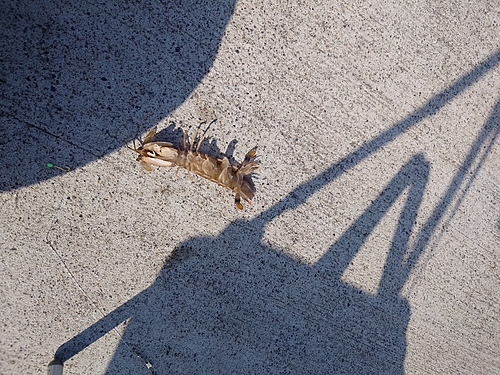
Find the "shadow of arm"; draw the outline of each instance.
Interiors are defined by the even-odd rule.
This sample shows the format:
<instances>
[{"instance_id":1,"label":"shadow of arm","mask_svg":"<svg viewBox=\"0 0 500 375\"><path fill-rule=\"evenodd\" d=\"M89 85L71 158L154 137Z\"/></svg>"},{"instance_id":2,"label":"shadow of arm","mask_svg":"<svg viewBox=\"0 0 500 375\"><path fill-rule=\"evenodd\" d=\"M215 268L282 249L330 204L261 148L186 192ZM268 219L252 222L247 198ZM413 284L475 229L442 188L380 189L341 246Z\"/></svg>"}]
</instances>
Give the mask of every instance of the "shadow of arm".
<instances>
[{"instance_id":1,"label":"shadow of arm","mask_svg":"<svg viewBox=\"0 0 500 375\"><path fill-rule=\"evenodd\" d=\"M58 348L55 354L55 358L63 362L68 360L89 346L132 316L133 306L137 304L138 297L139 297L143 294L141 293L117 308L86 329L69 340Z\"/></svg>"}]
</instances>

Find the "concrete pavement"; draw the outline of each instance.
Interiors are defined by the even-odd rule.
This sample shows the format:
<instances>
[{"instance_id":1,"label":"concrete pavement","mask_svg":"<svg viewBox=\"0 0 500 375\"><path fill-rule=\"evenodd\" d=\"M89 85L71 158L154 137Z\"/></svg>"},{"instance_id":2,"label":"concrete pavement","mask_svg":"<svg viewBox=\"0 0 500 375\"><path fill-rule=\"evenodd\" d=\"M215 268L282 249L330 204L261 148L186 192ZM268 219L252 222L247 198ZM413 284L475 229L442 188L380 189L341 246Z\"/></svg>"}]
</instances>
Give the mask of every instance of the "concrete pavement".
<instances>
[{"instance_id":1,"label":"concrete pavement","mask_svg":"<svg viewBox=\"0 0 500 375\"><path fill-rule=\"evenodd\" d=\"M376 2L225 2L120 4L60 1L53 4L6 2L1 17L1 102L0 309L3 329L0 333L0 374L43 373L55 355L64 361L64 374L192 374L196 373L383 374L500 373L500 271L500 145L500 9L494 1L448 3ZM257 144L262 166L254 180L257 191L253 204L238 212L231 192L208 181L168 169L143 170L128 147L139 129L142 134L158 124L161 138L182 144L181 128L193 132L199 122L217 119L201 149L213 155L227 153L238 161Z\"/></svg>"}]
</instances>

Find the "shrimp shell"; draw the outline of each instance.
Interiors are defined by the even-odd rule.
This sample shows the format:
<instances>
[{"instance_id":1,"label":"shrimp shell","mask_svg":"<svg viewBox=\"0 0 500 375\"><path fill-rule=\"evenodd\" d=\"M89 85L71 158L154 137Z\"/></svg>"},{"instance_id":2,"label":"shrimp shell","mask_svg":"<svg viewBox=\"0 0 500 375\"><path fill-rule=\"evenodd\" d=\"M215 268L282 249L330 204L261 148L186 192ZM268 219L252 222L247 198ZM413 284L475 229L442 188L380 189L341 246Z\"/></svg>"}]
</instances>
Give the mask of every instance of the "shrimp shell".
<instances>
[{"instance_id":1,"label":"shrimp shell","mask_svg":"<svg viewBox=\"0 0 500 375\"><path fill-rule=\"evenodd\" d=\"M238 209L244 209L240 199L243 198L250 205L255 193L255 187L249 175L259 167L259 163L256 159L256 147L250 150L246 155L243 163L236 165L231 164L227 157L217 158L198 151L204 137L200 137L196 150L192 150L195 142L198 131L195 134L188 150L186 144L186 132L184 132L184 145L183 149L174 147L170 142L155 142L151 141L156 133L156 126L148 133L140 147L136 149L134 141L134 150L139 154L138 159L146 170L151 171L151 165L163 167L172 167L177 166L176 174L178 177L178 172L180 168L186 169L190 177L190 171L231 190L235 193L235 204Z\"/></svg>"}]
</instances>

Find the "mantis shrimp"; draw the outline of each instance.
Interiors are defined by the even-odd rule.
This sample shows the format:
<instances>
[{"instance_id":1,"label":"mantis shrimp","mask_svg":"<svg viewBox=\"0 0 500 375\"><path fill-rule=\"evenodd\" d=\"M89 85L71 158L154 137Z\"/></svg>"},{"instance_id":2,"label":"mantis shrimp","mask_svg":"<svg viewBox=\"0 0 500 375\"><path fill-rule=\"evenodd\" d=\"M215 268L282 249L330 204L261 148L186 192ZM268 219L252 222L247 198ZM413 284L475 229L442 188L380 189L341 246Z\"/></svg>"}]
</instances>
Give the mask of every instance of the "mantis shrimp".
<instances>
[{"instance_id":1,"label":"mantis shrimp","mask_svg":"<svg viewBox=\"0 0 500 375\"><path fill-rule=\"evenodd\" d=\"M250 150L246 155L243 162L237 165L231 164L226 155L221 159L206 154L198 151L205 136L200 137L197 146L193 149L199 129L196 132L188 149L186 140L187 134L184 130L183 143L183 148L175 148L172 143L166 142L158 142L152 141L158 128L154 127L146 136L143 141L140 141L140 146L136 147L134 138L134 146L133 150L139 154L137 159L147 171L152 171L151 165L163 167L173 167L177 166L176 177L180 168L185 168L188 172L189 177L192 172L231 190L235 193L235 204L238 209L242 210L244 205L240 202L242 197L249 205L255 193L255 187L249 175L259 167L259 163L256 159L256 147Z\"/></svg>"}]
</instances>

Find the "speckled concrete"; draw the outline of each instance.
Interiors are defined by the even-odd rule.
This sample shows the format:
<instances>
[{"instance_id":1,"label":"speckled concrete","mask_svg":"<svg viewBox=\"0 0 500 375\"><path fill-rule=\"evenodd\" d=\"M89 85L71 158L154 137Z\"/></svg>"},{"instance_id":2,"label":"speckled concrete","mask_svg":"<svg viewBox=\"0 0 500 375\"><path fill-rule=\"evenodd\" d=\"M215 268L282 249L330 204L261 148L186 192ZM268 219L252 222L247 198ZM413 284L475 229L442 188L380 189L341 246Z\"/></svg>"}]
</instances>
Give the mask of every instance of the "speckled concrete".
<instances>
[{"instance_id":1,"label":"speckled concrete","mask_svg":"<svg viewBox=\"0 0 500 375\"><path fill-rule=\"evenodd\" d=\"M64 361L64 374L440 374L444 373L487 374L500 373L500 171L500 9L495 1L429 2L249 2L171 2L127 3L57 1L32 3L3 2L1 15L0 174L0 313L0 374L43 374L54 355ZM183 128L193 133L199 123L216 119L201 150L214 155L225 153L239 162L251 147L258 145L262 168L254 178L257 191L253 204L238 212L231 192L204 179L166 169L144 172L130 148L132 138L158 125L160 137L181 145Z\"/></svg>"}]
</instances>

